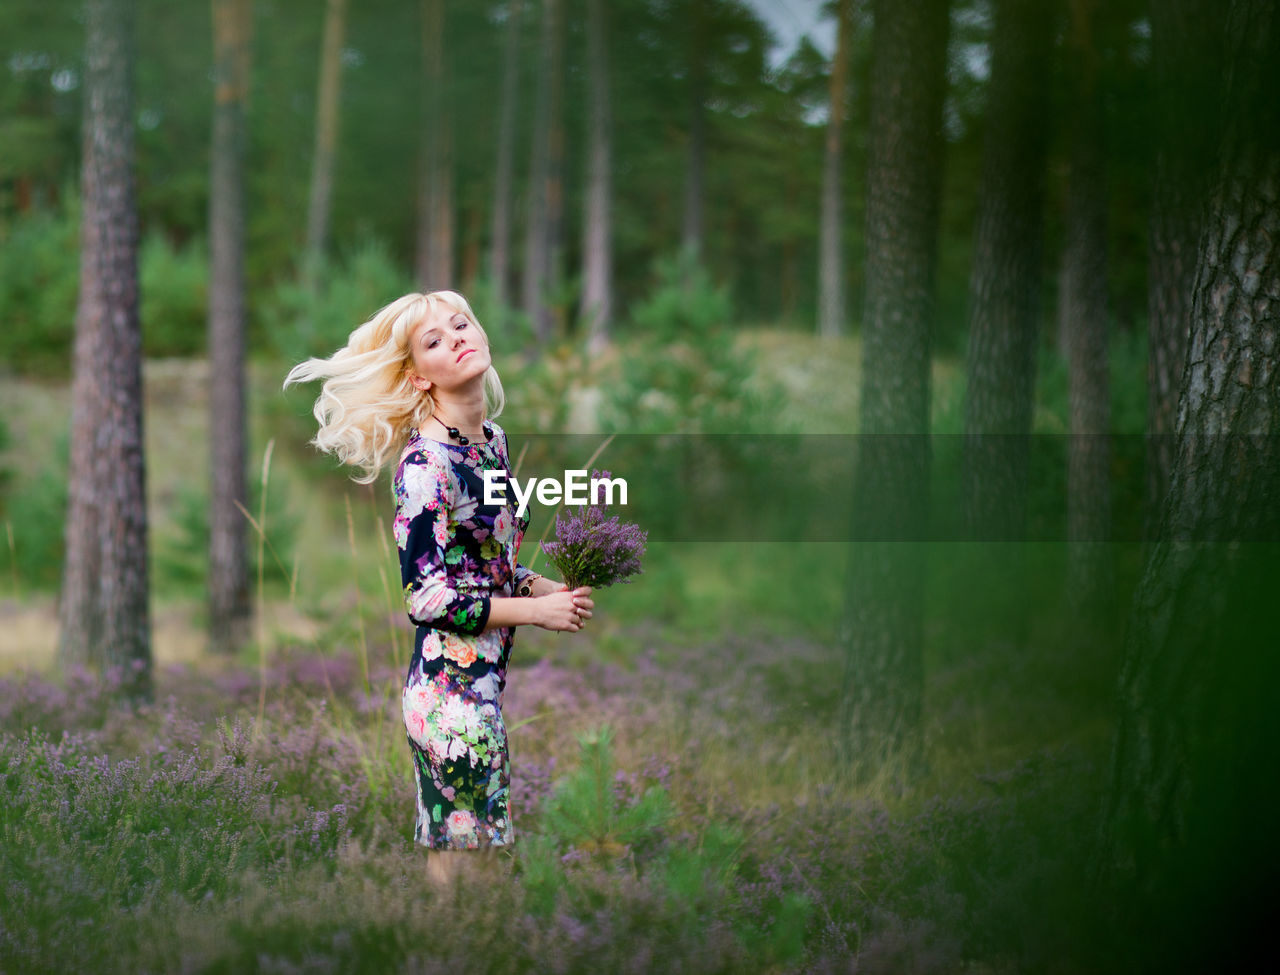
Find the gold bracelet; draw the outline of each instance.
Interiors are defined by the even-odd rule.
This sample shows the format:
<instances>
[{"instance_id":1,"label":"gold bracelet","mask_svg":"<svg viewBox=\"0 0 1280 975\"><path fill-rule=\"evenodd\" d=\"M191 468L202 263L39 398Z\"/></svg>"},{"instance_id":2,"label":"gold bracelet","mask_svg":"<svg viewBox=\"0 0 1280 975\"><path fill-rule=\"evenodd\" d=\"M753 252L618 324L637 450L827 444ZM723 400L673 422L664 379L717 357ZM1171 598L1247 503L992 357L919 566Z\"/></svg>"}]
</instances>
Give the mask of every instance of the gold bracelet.
<instances>
[{"instance_id":1,"label":"gold bracelet","mask_svg":"<svg viewBox=\"0 0 1280 975\"><path fill-rule=\"evenodd\" d=\"M528 597L532 596L532 584L533 580L542 578L539 574L534 574L530 577L527 577L525 581L517 588L517 596L522 597Z\"/></svg>"}]
</instances>

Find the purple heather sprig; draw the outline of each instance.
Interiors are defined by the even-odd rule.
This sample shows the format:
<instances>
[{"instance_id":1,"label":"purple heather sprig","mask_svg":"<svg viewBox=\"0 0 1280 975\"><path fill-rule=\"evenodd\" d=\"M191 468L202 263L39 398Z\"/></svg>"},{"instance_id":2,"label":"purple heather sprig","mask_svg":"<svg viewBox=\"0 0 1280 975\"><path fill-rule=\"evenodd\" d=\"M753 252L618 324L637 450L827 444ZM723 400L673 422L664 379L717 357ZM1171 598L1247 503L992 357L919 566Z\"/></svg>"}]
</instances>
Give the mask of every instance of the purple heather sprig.
<instances>
[{"instance_id":1,"label":"purple heather sprig","mask_svg":"<svg viewBox=\"0 0 1280 975\"><path fill-rule=\"evenodd\" d=\"M597 484L590 504L566 507L564 514L557 516L555 540L544 544L543 550L559 572L564 583L571 589L581 586L603 588L616 583L630 581L630 577L641 573L641 560L647 540L647 533L634 523L623 522L618 516L607 516L608 505L604 501L603 485ZM610 478L610 472L592 470L591 483Z\"/></svg>"}]
</instances>

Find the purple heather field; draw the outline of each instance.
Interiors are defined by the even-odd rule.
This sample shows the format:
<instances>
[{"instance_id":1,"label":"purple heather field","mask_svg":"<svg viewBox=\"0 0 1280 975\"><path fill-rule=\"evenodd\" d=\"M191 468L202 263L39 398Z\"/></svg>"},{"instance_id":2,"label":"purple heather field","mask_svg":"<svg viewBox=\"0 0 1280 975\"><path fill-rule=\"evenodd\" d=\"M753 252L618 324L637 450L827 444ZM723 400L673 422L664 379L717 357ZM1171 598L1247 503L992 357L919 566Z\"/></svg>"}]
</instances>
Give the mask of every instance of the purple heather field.
<instances>
[{"instance_id":1,"label":"purple heather field","mask_svg":"<svg viewBox=\"0 0 1280 975\"><path fill-rule=\"evenodd\" d=\"M511 739L516 847L495 872L472 871L452 898L430 888L412 836L414 793L398 695L404 674L387 660L366 662L358 651L285 647L265 668L265 695L257 666L167 664L156 673L156 703L129 709L111 704L111 685L75 671L61 684L25 671L0 680L0 786L5 804L0 965L5 971L387 971L994 972L1026 970L1058 957L1066 928L1040 917L1038 904L1069 872L1078 841L1071 828L1087 810L1091 792L1059 785L1092 777L1087 755L1050 747L986 768L934 776L928 789L842 782L832 759L838 689L830 646L764 629L673 645L638 627L612 638L636 651L563 654L554 638L518 643L503 704ZM962 735L966 704L957 698L936 735Z\"/></svg>"}]
</instances>

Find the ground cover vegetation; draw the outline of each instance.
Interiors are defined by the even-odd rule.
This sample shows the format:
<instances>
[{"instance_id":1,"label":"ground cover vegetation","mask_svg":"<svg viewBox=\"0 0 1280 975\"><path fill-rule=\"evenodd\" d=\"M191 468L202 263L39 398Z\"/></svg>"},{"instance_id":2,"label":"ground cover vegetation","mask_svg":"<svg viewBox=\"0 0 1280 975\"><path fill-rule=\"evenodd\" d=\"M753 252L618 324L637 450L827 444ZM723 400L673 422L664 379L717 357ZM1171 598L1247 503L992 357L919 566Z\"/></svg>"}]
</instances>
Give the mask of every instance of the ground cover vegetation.
<instances>
[{"instance_id":1,"label":"ground cover vegetation","mask_svg":"<svg viewBox=\"0 0 1280 975\"><path fill-rule=\"evenodd\" d=\"M722 0L392 1L14 1L0 12L0 970L167 971L1171 972L1231 969L1270 936L1277 674L1274 543L1280 538L1277 360L1280 15L1264 0L832 0L817 15L832 30L778 49L770 32L804 5ZM279 391L290 364L334 349L354 326L400 292L443 286L466 292L492 336L518 475L600 466L636 478L634 518L649 535L641 579L605 592L584 634L520 633L507 690L517 845L493 876L434 890L411 838L412 783L398 697L411 643L392 549L387 479L362 488L309 448L312 390ZM520 556L538 570L556 512L538 509Z\"/></svg>"}]
</instances>

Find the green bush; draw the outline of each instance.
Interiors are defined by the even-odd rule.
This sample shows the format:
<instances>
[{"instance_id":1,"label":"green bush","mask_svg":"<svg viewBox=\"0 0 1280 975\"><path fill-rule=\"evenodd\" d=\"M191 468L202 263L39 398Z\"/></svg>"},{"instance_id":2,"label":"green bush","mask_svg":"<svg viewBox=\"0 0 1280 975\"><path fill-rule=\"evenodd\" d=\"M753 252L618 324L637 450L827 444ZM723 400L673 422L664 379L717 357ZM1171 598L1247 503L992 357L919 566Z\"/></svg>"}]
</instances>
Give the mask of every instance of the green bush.
<instances>
[{"instance_id":1,"label":"green bush","mask_svg":"<svg viewBox=\"0 0 1280 975\"><path fill-rule=\"evenodd\" d=\"M412 279L394 260L386 243L376 238L367 238L336 260L318 262L314 267L301 269L296 277L280 280L265 302L260 319L266 345L291 364L313 356L327 357L345 344L350 333L386 304L413 289Z\"/></svg>"},{"instance_id":2,"label":"green bush","mask_svg":"<svg viewBox=\"0 0 1280 975\"><path fill-rule=\"evenodd\" d=\"M62 374L69 373L79 281L79 232L80 216L77 192L64 193L65 207L36 210L12 222L0 232L0 308L4 308L4 326L0 331L0 358L21 373Z\"/></svg>"},{"instance_id":3,"label":"green bush","mask_svg":"<svg viewBox=\"0 0 1280 975\"><path fill-rule=\"evenodd\" d=\"M154 574L156 589L162 592L188 592L202 590L207 573L209 541L208 514L209 501L207 485L196 486L188 485L178 490L172 506L170 530L161 536L156 547ZM288 479L276 471L268 483L265 532L268 545L264 549L263 577L266 584L288 586L291 578L293 553L299 517L290 500ZM257 531L249 524L247 530L249 569L252 581L257 579L259 545ZM256 521L260 518L261 484L252 479L248 485L249 495L248 509Z\"/></svg>"},{"instance_id":4,"label":"green bush","mask_svg":"<svg viewBox=\"0 0 1280 975\"><path fill-rule=\"evenodd\" d=\"M5 330L0 331L0 355L22 373L61 375L71 372L79 284L80 208L76 193L68 193L64 207L34 211L14 221L0 240L0 306L6 310ZM181 249L172 245L159 233L150 233L142 243L139 255L140 313L144 354L151 356L187 356L204 354L207 306L207 255L202 242L194 242Z\"/></svg>"},{"instance_id":5,"label":"green bush","mask_svg":"<svg viewBox=\"0 0 1280 975\"><path fill-rule=\"evenodd\" d=\"M618 873L635 875L657 891L674 938L693 937L708 917L728 917L737 940L755 953L776 961L795 961L801 956L812 906L806 897L792 893L780 898L772 923L762 926L741 911L742 892L735 883L746 843L740 829L722 822L708 821L693 837L673 835L678 813L665 789L654 784L637 795L636 790L621 788L613 766L613 731L607 724L578 735L580 762L575 772L560 780L541 810L542 834L523 839L520 862L527 905L538 915L549 916L566 902L572 914L590 914L616 897L609 880Z\"/></svg>"},{"instance_id":6,"label":"green bush","mask_svg":"<svg viewBox=\"0 0 1280 975\"><path fill-rule=\"evenodd\" d=\"M632 307L630 331L640 338L624 343L620 380L609 388L605 420L613 429L636 433L746 433L771 431L774 425L769 404L780 400L781 392L762 386L752 354L736 349L728 289L714 286L706 269L685 253L678 257L657 262L656 284L649 298Z\"/></svg>"},{"instance_id":7,"label":"green bush","mask_svg":"<svg viewBox=\"0 0 1280 975\"><path fill-rule=\"evenodd\" d=\"M140 290L141 294L140 307L144 354L148 356L201 356L205 354L208 293L208 257L203 241L196 240L181 248L171 245L163 236L153 233L144 240L139 258Z\"/></svg>"},{"instance_id":8,"label":"green bush","mask_svg":"<svg viewBox=\"0 0 1280 975\"><path fill-rule=\"evenodd\" d=\"M64 528L67 503L69 436L64 432L35 475L9 484L6 492L0 495L0 514L6 523L6 557L11 573L24 588L55 589L61 580L64 544Z\"/></svg>"}]
</instances>

